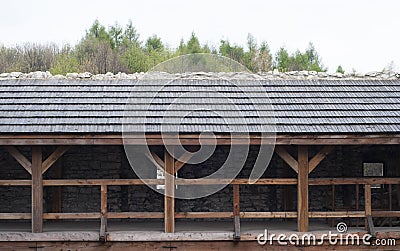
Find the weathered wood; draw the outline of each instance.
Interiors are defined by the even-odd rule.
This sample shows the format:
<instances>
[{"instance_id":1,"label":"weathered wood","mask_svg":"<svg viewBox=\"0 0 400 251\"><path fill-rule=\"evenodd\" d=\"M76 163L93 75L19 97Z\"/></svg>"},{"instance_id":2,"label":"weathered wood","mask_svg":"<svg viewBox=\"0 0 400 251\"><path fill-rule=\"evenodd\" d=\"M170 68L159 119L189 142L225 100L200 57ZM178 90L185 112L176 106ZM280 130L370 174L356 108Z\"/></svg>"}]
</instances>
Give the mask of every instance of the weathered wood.
<instances>
[{"instance_id":1,"label":"weathered wood","mask_svg":"<svg viewBox=\"0 0 400 251\"><path fill-rule=\"evenodd\" d=\"M241 218L297 218L297 212L241 212L240 215Z\"/></svg>"},{"instance_id":2,"label":"weathered wood","mask_svg":"<svg viewBox=\"0 0 400 251\"><path fill-rule=\"evenodd\" d=\"M371 196L371 184L370 186L369 184L364 186L365 192L365 213L367 216L371 216L372 209Z\"/></svg>"},{"instance_id":3,"label":"weathered wood","mask_svg":"<svg viewBox=\"0 0 400 251\"><path fill-rule=\"evenodd\" d=\"M105 185L101 185L101 218L100 229L100 233L99 237L100 241L104 241L106 240L107 224L107 186Z\"/></svg>"},{"instance_id":4,"label":"weathered wood","mask_svg":"<svg viewBox=\"0 0 400 251\"><path fill-rule=\"evenodd\" d=\"M107 219L105 215L101 215L100 227L99 236L99 241L104 242L106 242L107 238Z\"/></svg>"},{"instance_id":5,"label":"weathered wood","mask_svg":"<svg viewBox=\"0 0 400 251\"><path fill-rule=\"evenodd\" d=\"M162 212L107 212L107 219L164 219L164 213ZM230 219L234 218L234 212L175 212L175 218L190 219L223 218ZM319 212L315 211L313 212L309 212L309 218L361 218L366 217L365 211L336 211L332 212L328 211L324 212ZM92 212L88 213L43 213L43 219L55 220L58 219L101 219L101 213ZM257 218L297 218L297 212L240 212L239 216L246 219ZM0 213L0 220L6 220L31 219L31 213ZM393 218L400 217L400 211L372 211L372 217L389 217Z\"/></svg>"},{"instance_id":6,"label":"weathered wood","mask_svg":"<svg viewBox=\"0 0 400 251\"><path fill-rule=\"evenodd\" d=\"M32 180L0 180L0 186L31 186L32 184Z\"/></svg>"},{"instance_id":7,"label":"weathered wood","mask_svg":"<svg viewBox=\"0 0 400 251\"><path fill-rule=\"evenodd\" d=\"M147 184L154 185L163 185L165 181L158 179L146 179L142 180L138 179L72 179L68 180L62 179L57 179L53 180L43 180L43 186L78 186L109 185L113 186L134 185L143 185ZM195 179L187 180L179 178L175 180L175 185L201 185L224 184L255 185L297 185L297 178L262 178L251 184L248 179L236 179L232 180L228 179ZM317 186L328 185L345 185L368 184L400 184L400 178L309 178L309 185ZM0 186L31 186L32 182L31 180L0 180Z\"/></svg>"},{"instance_id":8,"label":"weathered wood","mask_svg":"<svg viewBox=\"0 0 400 251\"><path fill-rule=\"evenodd\" d=\"M311 173L318 165L334 148L335 147L331 145L329 146L324 146L309 162L309 173Z\"/></svg>"},{"instance_id":9,"label":"weathered wood","mask_svg":"<svg viewBox=\"0 0 400 251\"><path fill-rule=\"evenodd\" d=\"M309 181L309 185L344 185L365 184L399 184L400 182L400 178L394 178L386 177L382 178L366 177L358 177L356 178L310 178Z\"/></svg>"},{"instance_id":10,"label":"weathered wood","mask_svg":"<svg viewBox=\"0 0 400 251\"><path fill-rule=\"evenodd\" d=\"M164 162L156 153L152 152L151 153L150 155L147 154L145 155L158 169L163 170L164 170Z\"/></svg>"},{"instance_id":11,"label":"weathered wood","mask_svg":"<svg viewBox=\"0 0 400 251\"><path fill-rule=\"evenodd\" d=\"M275 151L285 162L286 163L297 173L298 173L298 161L293 158L286 150L283 146L276 146L275 149Z\"/></svg>"},{"instance_id":12,"label":"weathered wood","mask_svg":"<svg viewBox=\"0 0 400 251\"><path fill-rule=\"evenodd\" d=\"M199 134L179 135L179 140L177 141L175 136L163 135L164 139L158 134L147 134L144 142L142 134L134 135L125 135L123 140L120 133L118 134L84 134L78 135L74 134L54 135L42 135L22 134L16 135L12 134L4 135L0 135L0 145L122 145L123 143L130 144L163 145L173 145L178 143L185 145L199 145ZM276 140L272 137L268 136L261 138L260 134L247 136L236 135L232 137L228 134L215 135L218 145L247 144L250 137L250 144L257 145L262 144L291 145L366 145L374 144L381 145L385 144L392 145L400 144L400 134L373 134L367 135L363 134L357 135L358 134L349 135L345 134L339 135L287 135L281 134L276 135ZM215 144L215 138L202 136L202 144Z\"/></svg>"},{"instance_id":13,"label":"weathered wood","mask_svg":"<svg viewBox=\"0 0 400 251\"><path fill-rule=\"evenodd\" d=\"M24 235L20 237L18 242L9 242L1 243L1 251L17 250L20 251L32 251L33 246L36 250L45 251L57 251L74 250L97 251L107 251L111 250L126 251L148 251L146 250L158 251L162 250L169 251L181 250L188 251L241 251L245 250L258 251L320 251L324 250L329 251L360 250L371 250L371 246L365 245L332 245L325 239L324 243L313 246L279 245L276 240L270 245L259 245L253 235L248 235L246 241L236 242L232 242L228 233L209 233L198 233L187 236L182 232L174 237L166 236L157 239L163 239L163 241L158 240L152 236L145 236L139 233L127 233L121 233L110 235L107 243L100 243L95 240L96 235L90 235L91 239L87 238L86 242L76 237L71 241L67 242L62 240L74 235L67 233L57 238L50 239L55 241L48 241L53 234L48 233L47 238L35 238L35 240L42 239L42 241L32 242L20 241L29 236ZM394 247L387 247L381 245L372 250L394 250ZM399 236L395 231L390 233L391 238ZM396 248L399 245L400 241L395 239ZM291 234L287 232L283 232L287 237ZM360 234L360 240L363 235Z\"/></svg>"},{"instance_id":14,"label":"weathered wood","mask_svg":"<svg viewBox=\"0 0 400 251\"><path fill-rule=\"evenodd\" d=\"M0 213L0 220L23 220L32 219L32 214L30 213Z\"/></svg>"},{"instance_id":15,"label":"weathered wood","mask_svg":"<svg viewBox=\"0 0 400 251\"><path fill-rule=\"evenodd\" d=\"M174 174L175 170L174 166L175 162L174 157L165 148L164 155L164 159L165 181L164 210L165 216L164 214L165 232L168 233L173 233L175 230L175 221L174 217L175 213L174 205L175 201L174 199L175 185L175 178Z\"/></svg>"},{"instance_id":16,"label":"weathered wood","mask_svg":"<svg viewBox=\"0 0 400 251\"><path fill-rule=\"evenodd\" d=\"M49 219L53 220L64 219L100 219L101 217L101 213L99 212L89 212L87 213L44 213L43 215L43 219Z\"/></svg>"},{"instance_id":17,"label":"weathered wood","mask_svg":"<svg viewBox=\"0 0 400 251\"><path fill-rule=\"evenodd\" d=\"M164 181L159 179L142 179L144 180L138 179L73 179L69 180L44 180L43 182L44 186L78 186L109 185L113 186L128 185L143 185L147 184L154 185L160 185L164 184Z\"/></svg>"},{"instance_id":18,"label":"weathered wood","mask_svg":"<svg viewBox=\"0 0 400 251\"><path fill-rule=\"evenodd\" d=\"M141 218L145 219L150 218L159 219L163 219L164 217L164 213L162 212L108 212L107 217L109 219L133 219L137 218L137 219Z\"/></svg>"},{"instance_id":19,"label":"weathered wood","mask_svg":"<svg viewBox=\"0 0 400 251\"><path fill-rule=\"evenodd\" d=\"M31 168L32 164L17 148L13 146L5 146L5 148L14 158L18 163L20 163L29 174L32 174L32 172Z\"/></svg>"},{"instance_id":20,"label":"weathered wood","mask_svg":"<svg viewBox=\"0 0 400 251\"><path fill-rule=\"evenodd\" d=\"M43 191L42 168L42 151L41 146L33 146L32 149L32 207L32 232L37 233L42 232L43 228Z\"/></svg>"},{"instance_id":21,"label":"weathered wood","mask_svg":"<svg viewBox=\"0 0 400 251\"><path fill-rule=\"evenodd\" d=\"M233 218L233 212L176 212L175 214L175 218L187 218L185 219L194 218Z\"/></svg>"},{"instance_id":22,"label":"weathered wood","mask_svg":"<svg viewBox=\"0 0 400 251\"><path fill-rule=\"evenodd\" d=\"M365 217L365 212L363 211L335 211L331 212L327 211L328 212L309 212L309 217L312 218L352 218Z\"/></svg>"},{"instance_id":23,"label":"weathered wood","mask_svg":"<svg viewBox=\"0 0 400 251\"><path fill-rule=\"evenodd\" d=\"M367 215L366 217L368 232L373 236L377 235L376 234L376 233L374 225L372 218L372 216L371 215Z\"/></svg>"},{"instance_id":24,"label":"weathered wood","mask_svg":"<svg viewBox=\"0 0 400 251\"><path fill-rule=\"evenodd\" d=\"M395 218L396 217L400 217L400 211L372 211L372 217L391 217Z\"/></svg>"},{"instance_id":25,"label":"weathered wood","mask_svg":"<svg viewBox=\"0 0 400 251\"><path fill-rule=\"evenodd\" d=\"M240 189L239 185L235 184L234 186L233 184L233 206L234 224L234 240L240 240Z\"/></svg>"},{"instance_id":26,"label":"weathered wood","mask_svg":"<svg viewBox=\"0 0 400 251\"><path fill-rule=\"evenodd\" d=\"M299 146L298 149L298 232L308 232L309 219L308 218L308 172L309 168L308 157L308 146Z\"/></svg>"},{"instance_id":27,"label":"weathered wood","mask_svg":"<svg viewBox=\"0 0 400 251\"><path fill-rule=\"evenodd\" d=\"M177 173L192 157L193 156L192 153L188 152L185 152L175 163L175 173Z\"/></svg>"},{"instance_id":28,"label":"weathered wood","mask_svg":"<svg viewBox=\"0 0 400 251\"><path fill-rule=\"evenodd\" d=\"M371 186L369 183L368 185L364 185L365 207L365 216L366 216L365 220L365 224L366 228L370 233L372 235L376 234L375 233L372 217L372 210L371 191Z\"/></svg>"},{"instance_id":29,"label":"weathered wood","mask_svg":"<svg viewBox=\"0 0 400 251\"><path fill-rule=\"evenodd\" d=\"M44 174L57 160L71 148L71 146L59 146L44 162L43 160L42 167L42 174Z\"/></svg>"}]
</instances>

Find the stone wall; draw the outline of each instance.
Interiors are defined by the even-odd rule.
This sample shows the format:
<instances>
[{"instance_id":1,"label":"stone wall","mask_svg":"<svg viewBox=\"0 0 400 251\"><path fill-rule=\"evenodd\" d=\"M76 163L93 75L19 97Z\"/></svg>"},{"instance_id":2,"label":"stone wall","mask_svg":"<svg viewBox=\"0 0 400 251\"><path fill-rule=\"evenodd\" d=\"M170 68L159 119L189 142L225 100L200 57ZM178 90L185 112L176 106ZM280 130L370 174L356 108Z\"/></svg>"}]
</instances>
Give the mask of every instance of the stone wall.
<instances>
[{"instance_id":1,"label":"stone wall","mask_svg":"<svg viewBox=\"0 0 400 251\"><path fill-rule=\"evenodd\" d=\"M349 79L364 79L387 80L393 80L400 79L400 72L380 71L376 71L365 73L354 72L342 74L343 73L332 72L301 71L279 72L276 68L274 71L262 72L256 74L252 74L241 72L233 72L207 73L207 75L212 75L216 77L222 77L232 79L239 79L243 78L250 79L255 78L259 80L262 79L294 79L298 80L311 79L328 79L332 80ZM15 79L68 79L72 80L76 79L99 80L120 80L127 79L132 80L139 79L145 75L143 72L130 74L122 73L120 72L116 74L109 72L105 74L93 74L89 72L79 73L68 73L65 75L53 75L48 71L44 72L40 71L25 73L20 72L2 73L0 75L0 80ZM164 78L175 78L179 76L179 74L169 74L161 72L151 76L158 76ZM200 75L206 73L196 73Z\"/></svg>"},{"instance_id":2,"label":"stone wall","mask_svg":"<svg viewBox=\"0 0 400 251\"><path fill-rule=\"evenodd\" d=\"M62 179L104 179L137 178L129 165L122 146L74 146L62 158ZM310 177L362 177L362 162L383 162L385 167L385 176L400 176L398 172L399 158L399 146L338 146L321 163L311 174ZM296 211L296 186L274 186L249 185L241 187L241 211ZM163 196L145 186L110 186L108 194L108 209L115 212L124 211L163 211ZM100 187L80 186L76 187L62 187L62 212L100 212ZM176 199L176 211L232 211L232 187L229 186L215 194L205 198L192 200L186 200ZM0 186L0 212L30 212L31 202L30 187L14 187ZM180 170L179 177L200 177L219 167L224 161L223 157L229 151L229 147L220 146L212 157L200 165L186 165ZM0 179L30 179L30 175L2 148L0 154ZM331 211L331 186L310 186L310 211ZM354 210L355 206L355 185L351 186L335 186L335 208ZM296 177L295 172L278 157L274 155L264 177ZM374 189L373 208L388 208L387 185L380 189ZM258 151L257 146L252 146L247 163L238 177L246 177L250 172ZM47 212L51 212L52 192L53 187L45 187L44 192L45 204L43 209ZM54 166L44 175L45 180L55 178ZM44 147L44 155L48 156L56 147ZM397 194L393 192L393 208L398 208ZM27 146L20 149L26 156L30 157L30 150ZM296 147L292 146L286 149L296 158ZM360 188L360 209L363 209L363 190ZM310 156L314 155L320 147L310 147ZM157 150L162 153L162 148Z\"/></svg>"}]
</instances>

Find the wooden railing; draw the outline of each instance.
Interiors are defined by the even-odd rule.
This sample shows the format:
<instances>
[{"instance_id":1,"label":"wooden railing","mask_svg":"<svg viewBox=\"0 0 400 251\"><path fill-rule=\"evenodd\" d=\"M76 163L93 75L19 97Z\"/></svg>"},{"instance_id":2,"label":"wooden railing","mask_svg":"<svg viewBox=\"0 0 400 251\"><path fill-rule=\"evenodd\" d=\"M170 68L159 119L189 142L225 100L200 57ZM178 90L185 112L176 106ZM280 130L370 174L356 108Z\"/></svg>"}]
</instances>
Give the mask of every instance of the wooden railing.
<instances>
[{"instance_id":1,"label":"wooden railing","mask_svg":"<svg viewBox=\"0 0 400 251\"><path fill-rule=\"evenodd\" d=\"M71 180L59 179L57 180L43 180L43 186L100 186L101 200L99 212L72 213L43 213L41 218L46 220L63 219L101 219L101 228L100 233L104 235L107 230L107 219L135 219L148 218L165 219L165 212L108 212L107 207L107 191L108 186L118 186L141 185L149 184L154 185L163 185L165 180L155 179L142 180L138 179L77 179ZM297 185L297 179L293 178L263 178L251 184L248 179L235 179L229 183L233 186L233 210L229 212L173 212L173 218L230 218L234 219L235 233L240 239L240 218L298 218L298 213L293 211L285 212L246 212L240 211L240 185ZM346 185L364 185L365 195L365 210L342 211L308 212L308 218L365 218L367 222L372 220L372 217L400 217L400 211L372 211L371 200L371 184L400 184L400 178L367 178L309 178L309 186ZM228 180L209 179L191 180L175 179L175 185L198 185L225 184ZM0 220L21 219L32 219L32 213L11 213L0 213ZM32 180L0 180L0 186L32 186Z\"/></svg>"}]
</instances>

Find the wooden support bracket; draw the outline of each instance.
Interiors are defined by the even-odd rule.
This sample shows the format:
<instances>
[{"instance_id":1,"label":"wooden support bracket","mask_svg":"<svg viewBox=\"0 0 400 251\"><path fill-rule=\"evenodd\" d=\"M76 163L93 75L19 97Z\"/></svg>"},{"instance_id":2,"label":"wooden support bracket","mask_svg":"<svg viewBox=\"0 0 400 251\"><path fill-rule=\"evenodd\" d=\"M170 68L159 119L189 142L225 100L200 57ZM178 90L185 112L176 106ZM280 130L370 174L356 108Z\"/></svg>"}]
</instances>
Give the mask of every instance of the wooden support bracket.
<instances>
[{"instance_id":1,"label":"wooden support bracket","mask_svg":"<svg viewBox=\"0 0 400 251\"><path fill-rule=\"evenodd\" d=\"M189 152L185 152L179 159L180 160L175 161L175 173L177 173L188 161L192 158L193 154Z\"/></svg>"},{"instance_id":2,"label":"wooden support bracket","mask_svg":"<svg viewBox=\"0 0 400 251\"><path fill-rule=\"evenodd\" d=\"M334 146L332 145L327 145L329 146L324 146L309 162L309 173L311 173L318 165L334 148Z\"/></svg>"},{"instance_id":3,"label":"wooden support bracket","mask_svg":"<svg viewBox=\"0 0 400 251\"><path fill-rule=\"evenodd\" d=\"M29 171L29 174L32 174L32 172L31 168L32 164L17 148L13 146L5 146L5 149L14 157L17 162L21 164L28 173Z\"/></svg>"},{"instance_id":4,"label":"wooden support bracket","mask_svg":"<svg viewBox=\"0 0 400 251\"><path fill-rule=\"evenodd\" d=\"M174 162L174 174L178 172L187 162L188 161L192 158L193 154L189 153L190 152L185 152L179 159ZM151 155L152 156L146 155L146 156L156 167L162 170L164 170L164 165L165 167L164 161L156 154L152 152Z\"/></svg>"},{"instance_id":5,"label":"wooden support bracket","mask_svg":"<svg viewBox=\"0 0 400 251\"><path fill-rule=\"evenodd\" d=\"M275 152L293 169L297 174L298 172L298 164L297 160L296 160L288 153L284 147L280 146L276 146L275 148Z\"/></svg>"},{"instance_id":6,"label":"wooden support bracket","mask_svg":"<svg viewBox=\"0 0 400 251\"><path fill-rule=\"evenodd\" d=\"M44 174L57 160L71 148L71 146L59 146L44 162L43 160L42 167L42 174Z\"/></svg>"}]
</instances>

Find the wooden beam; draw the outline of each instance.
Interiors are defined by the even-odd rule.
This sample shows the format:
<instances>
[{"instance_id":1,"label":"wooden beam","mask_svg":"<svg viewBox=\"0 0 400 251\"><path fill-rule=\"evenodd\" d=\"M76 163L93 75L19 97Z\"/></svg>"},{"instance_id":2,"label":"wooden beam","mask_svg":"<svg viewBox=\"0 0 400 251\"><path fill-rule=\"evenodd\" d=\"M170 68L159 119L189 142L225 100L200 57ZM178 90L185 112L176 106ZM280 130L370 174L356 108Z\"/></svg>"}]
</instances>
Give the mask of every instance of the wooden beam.
<instances>
[{"instance_id":1,"label":"wooden beam","mask_svg":"<svg viewBox=\"0 0 400 251\"><path fill-rule=\"evenodd\" d=\"M369 184L364 186L365 190L365 213L367 216L371 216L372 214L371 196L371 185Z\"/></svg>"},{"instance_id":2,"label":"wooden beam","mask_svg":"<svg viewBox=\"0 0 400 251\"><path fill-rule=\"evenodd\" d=\"M239 185L235 184L234 186L233 184L233 207L234 225L234 234L233 239L236 241L240 240L241 236L240 231L240 189Z\"/></svg>"},{"instance_id":3,"label":"wooden beam","mask_svg":"<svg viewBox=\"0 0 400 251\"><path fill-rule=\"evenodd\" d=\"M176 140L176 136L172 136L164 135L162 138L160 134L146 134L146 141L143 141L143 134L133 135L128 135L122 138L121 133L115 134L71 134L55 135L49 134L45 135L21 134L6 134L0 135L0 145L112 145L133 144L162 145L166 144L173 145L178 143L184 145L199 145L199 134L195 134L179 135L179 140ZM255 145L264 144L289 145L381 145L385 144L392 145L396 145L400 144L400 134L387 134L356 134L350 135L346 134L304 135L278 134L276 138L268 136L264 137L254 134L248 136L236 135L232 137L228 134L219 134L215 135L218 145L247 144L249 138L251 144ZM215 137L206 138L202 136L202 144L215 144Z\"/></svg>"},{"instance_id":4,"label":"wooden beam","mask_svg":"<svg viewBox=\"0 0 400 251\"><path fill-rule=\"evenodd\" d=\"M101 213L97 212L87 212L85 213L44 213L43 215L43 219L59 220L64 219L101 219Z\"/></svg>"},{"instance_id":5,"label":"wooden beam","mask_svg":"<svg viewBox=\"0 0 400 251\"><path fill-rule=\"evenodd\" d=\"M143 185L147 184L152 185L163 185L166 181L158 179L146 179L142 180L138 179L53 179L49 180L43 180L43 186L90 186L99 185L119 186L132 185ZM227 184L250 185L297 185L297 178L261 178L254 183L250 183L248 179L236 179L232 180L228 179L194 179L190 180L180 179L175 179L175 185L204 185ZM400 178L365 178L309 178L309 185L316 186L341 185L370 184L400 184ZM31 186L32 182L31 180L0 180L0 186Z\"/></svg>"},{"instance_id":6,"label":"wooden beam","mask_svg":"<svg viewBox=\"0 0 400 251\"><path fill-rule=\"evenodd\" d=\"M150 155L147 154L145 155L158 169L163 170L164 170L164 162L158 155L153 152L152 151Z\"/></svg>"},{"instance_id":7,"label":"wooden beam","mask_svg":"<svg viewBox=\"0 0 400 251\"><path fill-rule=\"evenodd\" d=\"M5 149L14 157L17 162L21 164L28 173L29 171L29 174L32 174L31 166L33 165L31 163L16 147L12 146L5 146Z\"/></svg>"},{"instance_id":8,"label":"wooden beam","mask_svg":"<svg viewBox=\"0 0 400 251\"><path fill-rule=\"evenodd\" d=\"M367 229L372 236L375 236L375 229L372 217L372 210L371 191L371 185L369 184L364 186L365 198L365 215L366 219L365 220Z\"/></svg>"},{"instance_id":9,"label":"wooden beam","mask_svg":"<svg viewBox=\"0 0 400 251\"><path fill-rule=\"evenodd\" d=\"M334 148L334 146L330 145L328 146L324 146L309 162L309 173L311 173L318 165Z\"/></svg>"},{"instance_id":10,"label":"wooden beam","mask_svg":"<svg viewBox=\"0 0 400 251\"><path fill-rule=\"evenodd\" d=\"M42 167L42 174L44 174L59 158L72 147L70 146L59 146L44 162L43 160Z\"/></svg>"},{"instance_id":11,"label":"wooden beam","mask_svg":"<svg viewBox=\"0 0 400 251\"><path fill-rule=\"evenodd\" d=\"M42 150L41 146L33 146L32 149L32 233L39 233L43 231L43 191L42 168Z\"/></svg>"},{"instance_id":12,"label":"wooden beam","mask_svg":"<svg viewBox=\"0 0 400 251\"><path fill-rule=\"evenodd\" d=\"M110 219L130 219L141 218L145 219L149 218L162 219L164 218L164 213L162 212L108 212L107 218Z\"/></svg>"},{"instance_id":13,"label":"wooden beam","mask_svg":"<svg viewBox=\"0 0 400 251\"><path fill-rule=\"evenodd\" d=\"M177 173L187 162L188 161L192 158L193 154L189 152L185 152L175 163L175 173Z\"/></svg>"},{"instance_id":14,"label":"wooden beam","mask_svg":"<svg viewBox=\"0 0 400 251\"><path fill-rule=\"evenodd\" d=\"M308 146L298 146L298 232L308 232L309 221L308 208L308 172L309 168L308 157Z\"/></svg>"},{"instance_id":15,"label":"wooden beam","mask_svg":"<svg viewBox=\"0 0 400 251\"><path fill-rule=\"evenodd\" d=\"M284 161L285 162L297 173L298 173L298 163L286 150L283 146L276 146L275 149L275 151Z\"/></svg>"},{"instance_id":16,"label":"wooden beam","mask_svg":"<svg viewBox=\"0 0 400 251\"><path fill-rule=\"evenodd\" d=\"M165 179L164 212L165 233L173 233L175 230L175 221L174 217L175 213L174 205L175 179L174 173L175 169L174 167L175 161L173 156L165 148L164 155L164 161Z\"/></svg>"},{"instance_id":17,"label":"wooden beam","mask_svg":"<svg viewBox=\"0 0 400 251\"><path fill-rule=\"evenodd\" d=\"M106 238L107 228L107 186L105 185L101 185L101 218L100 227L99 240L105 242Z\"/></svg>"}]
</instances>

